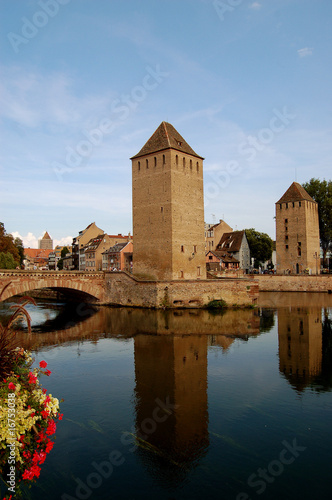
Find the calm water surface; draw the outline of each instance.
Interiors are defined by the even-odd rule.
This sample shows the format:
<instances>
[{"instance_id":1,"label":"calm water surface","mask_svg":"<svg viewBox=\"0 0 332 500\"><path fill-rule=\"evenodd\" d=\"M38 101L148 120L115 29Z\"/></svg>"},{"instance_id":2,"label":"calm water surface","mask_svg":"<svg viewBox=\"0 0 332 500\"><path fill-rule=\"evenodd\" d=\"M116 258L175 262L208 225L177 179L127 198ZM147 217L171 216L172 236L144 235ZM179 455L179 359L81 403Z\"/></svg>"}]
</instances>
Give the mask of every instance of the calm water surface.
<instances>
[{"instance_id":1,"label":"calm water surface","mask_svg":"<svg viewBox=\"0 0 332 500\"><path fill-rule=\"evenodd\" d=\"M261 499L328 499L331 495L332 401L332 295L289 294L262 294L258 310L228 311L224 314L212 314L205 311L150 311L116 308L100 308L97 312L85 305L51 307L47 302L31 309L35 331L29 338L22 332L20 342L33 351L36 361L47 360L52 376L42 379L43 386L55 396L65 400L60 407L65 419L58 424L55 445L42 468L40 480L26 495L33 500L114 499L217 499L236 500Z\"/></svg>"}]
</instances>

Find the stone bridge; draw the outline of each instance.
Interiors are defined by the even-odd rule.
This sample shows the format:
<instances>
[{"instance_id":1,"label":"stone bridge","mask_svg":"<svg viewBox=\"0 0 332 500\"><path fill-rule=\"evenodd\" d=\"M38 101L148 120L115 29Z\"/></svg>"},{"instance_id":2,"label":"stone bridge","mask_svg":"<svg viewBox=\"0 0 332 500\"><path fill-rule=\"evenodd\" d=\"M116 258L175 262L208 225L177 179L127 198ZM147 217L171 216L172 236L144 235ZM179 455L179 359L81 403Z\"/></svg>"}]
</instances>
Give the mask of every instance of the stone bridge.
<instances>
[{"instance_id":1,"label":"stone bridge","mask_svg":"<svg viewBox=\"0 0 332 500\"><path fill-rule=\"evenodd\" d=\"M251 278L232 278L197 280L149 281L141 281L126 272L98 272L70 271L42 271L0 270L0 294L2 289L3 291L0 301L5 300L15 295L27 293L33 290L46 288L58 291L67 296L83 302L96 302L102 305L111 305L154 308L201 308L214 300L224 300L228 305L247 306L256 303L258 296L258 284Z\"/></svg>"},{"instance_id":2,"label":"stone bridge","mask_svg":"<svg viewBox=\"0 0 332 500\"><path fill-rule=\"evenodd\" d=\"M77 299L95 302L104 302L105 278L104 273L90 273L70 271L71 272L45 271L24 271L10 270L10 271L0 270L0 293L6 285L10 284L4 291L0 299L1 302L13 296L26 293L36 289L42 289L46 288L54 290Z\"/></svg>"}]
</instances>

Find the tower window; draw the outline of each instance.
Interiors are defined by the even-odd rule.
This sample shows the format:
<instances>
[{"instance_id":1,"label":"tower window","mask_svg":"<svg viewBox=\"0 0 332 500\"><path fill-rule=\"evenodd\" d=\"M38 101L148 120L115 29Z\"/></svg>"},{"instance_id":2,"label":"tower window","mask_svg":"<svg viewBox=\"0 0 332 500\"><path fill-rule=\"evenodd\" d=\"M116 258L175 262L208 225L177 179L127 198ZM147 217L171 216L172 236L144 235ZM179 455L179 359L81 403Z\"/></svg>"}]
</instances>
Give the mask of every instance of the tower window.
<instances>
[{"instance_id":1,"label":"tower window","mask_svg":"<svg viewBox=\"0 0 332 500\"><path fill-rule=\"evenodd\" d=\"M149 167L148 163L148 159L146 159L146 166L147 170Z\"/></svg>"},{"instance_id":2,"label":"tower window","mask_svg":"<svg viewBox=\"0 0 332 500\"><path fill-rule=\"evenodd\" d=\"M288 209L288 203L286 203L286 209Z\"/></svg>"},{"instance_id":3,"label":"tower window","mask_svg":"<svg viewBox=\"0 0 332 500\"><path fill-rule=\"evenodd\" d=\"M280 207L280 211L282 208L282 203L280 203L279 205Z\"/></svg>"},{"instance_id":4,"label":"tower window","mask_svg":"<svg viewBox=\"0 0 332 500\"><path fill-rule=\"evenodd\" d=\"M185 167L186 162L185 157L183 157L183 165L184 169Z\"/></svg>"},{"instance_id":5,"label":"tower window","mask_svg":"<svg viewBox=\"0 0 332 500\"><path fill-rule=\"evenodd\" d=\"M197 245L194 245L193 248L193 252L196 253L197 253Z\"/></svg>"},{"instance_id":6,"label":"tower window","mask_svg":"<svg viewBox=\"0 0 332 500\"><path fill-rule=\"evenodd\" d=\"M285 245L285 249L287 250L288 249L288 245Z\"/></svg>"},{"instance_id":7,"label":"tower window","mask_svg":"<svg viewBox=\"0 0 332 500\"><path fill-rule=\"evenodd\" d=\"M285 239L288 240L288 235L287 236L286 234Z\"/></svg>"},{"instance_id":8,"label":"tower window","mask_svg":"<svg viewBox=\"0 0 332 500\"><path fill-rule=\"evenodd\" d=\"M140 161L138 161L138 170L140 170Z\"/></svg>"},{"instance_id":9,"label":"tower window","mask_svg":"<svg viewBox=\"0 0 332 500\"><path fill-rule=\"evenodd\" d=\"M166 161L164 153L163 156L163 165L165 165Z\"/></svg>"},{"instance_id":10,"label":"tower window","mask_svg":"<svg viewBox=\"0 0 332 500\"><path fill-rule=\"evenodd\" d=\"M301 207L301 201L299 201L299 207Z\"/></svg>"},{"instance_id":11,"label":"tower window","mask_svg":"<svg viewBox=\"0 0 332 500\"><path fill-rule=\"evenodd\" d=\"M185 246L181 245L181 250L182 254L184 251L184 247Z\"/></svg>"},{"instance_id":12,"label":"tower window","mask_svg":"<svg viewBox=\"0 0 332 500\"><path fill-rule=\"evenodd\" d=\"M190 168L192 171L192 160L190 158Z\"/></svg>"},{"instance_id":13,"label":"tower window","mask_svg":"<svg viewBox=\"0 0 332 500\"><path fill-rule=\"evenodd\" d=\"M200 276L201 274L201 268L199 265L197 268L197 276Z\"/></svg>"},{"instance_id":14,"label":"tower window","mask_svg":"<svg viewBox=\"0 0 332 500\"><path fill-rule=\"evenodd\" d=\"M292 206L295 207L295 202L292 202Z\"/></svg>"},{"instance_id":15,"label":"tower window","mask_svg":"<svg viewBox=\"0 0 332 500\"><path fill-rule=\"evenodd\" d=\"M288 222L288 219L285 219L285 224L289 223Z\"/></svg>"},{"instance_id":16,"label":"tower window","mask_svg":"<svg viewBox=\"0 0 332 500\"><path fill-rule=\"evenodd\" d=\"M198 173L199 171L199 164L200 163L196 162L196 167Z\"/></svg>"},{"instance_id":17,"label":"tower window","mask_svg":"<svg viewBox=\"0 0 332 500\"><path fill-rule=\"evenodd\" d=\"M156 168L157 164L157 159L158 158L154 157L154 165Z\"/></svg>"},{"instance_id":18,"label":"tower window","mask_svg":"<svg viewBox=\"0 0 332 500\"><path fill-rule=\"evenodd\" d=\"M161 213L163 213L163 207L161 207Z\"/></svg>"},{"instance_id":19,"label":"tower window","mask_svg":"<svg viewBox=\"0 0 332 500\"><path fill-rule=\"evenodd\" d=\"M176 155L176 165L178 165L178 155Z\"/></svg>"}]
</instances>

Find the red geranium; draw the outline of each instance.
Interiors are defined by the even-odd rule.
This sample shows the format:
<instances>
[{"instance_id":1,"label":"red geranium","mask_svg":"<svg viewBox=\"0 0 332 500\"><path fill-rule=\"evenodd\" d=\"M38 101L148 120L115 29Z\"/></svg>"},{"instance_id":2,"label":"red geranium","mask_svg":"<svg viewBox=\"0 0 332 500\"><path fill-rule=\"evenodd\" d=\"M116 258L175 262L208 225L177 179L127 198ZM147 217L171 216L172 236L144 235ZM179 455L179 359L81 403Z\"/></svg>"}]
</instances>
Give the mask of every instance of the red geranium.
<instances>
[{"instance_id":1,"label":"red geranium","mask_svg":"<svg viewBox=\"0 0 332 500\"><path fill-rule=\"evenodd\" d=\"M46 368L47 366L47 362L43 360L39 363L40 368Z\"/></svg>"}]
</instances>

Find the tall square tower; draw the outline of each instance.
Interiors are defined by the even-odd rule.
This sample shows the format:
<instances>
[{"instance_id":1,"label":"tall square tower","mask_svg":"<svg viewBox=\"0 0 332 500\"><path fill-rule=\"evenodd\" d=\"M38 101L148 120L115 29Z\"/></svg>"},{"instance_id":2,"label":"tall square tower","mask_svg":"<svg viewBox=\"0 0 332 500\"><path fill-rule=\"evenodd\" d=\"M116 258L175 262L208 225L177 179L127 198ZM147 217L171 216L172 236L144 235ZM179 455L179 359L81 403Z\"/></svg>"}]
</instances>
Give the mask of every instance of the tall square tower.
<instances>
[{"instance_id":1,"label":"tall square tower","mask_svg":"<svg viewBox=\"0 0 332 500\"><path fill-rule=\"evenodd\" d=\"M131 158L132 162L133 229L133 274L158 280L197 279L206 279L204 225L203 166L203 158L193 150L171 124L163 121L154 133L139 152Z\"/></svg>"},{"instance_id":2,"label":"tall square tower","mask_svg":"<svg viewBox=\"0 0 332 500\"><path fill-rule=\"evenodd\" d=\"M293 182L292 184L276 204L276 238L277 272L280 274L289 273L298 274L308 272L315 274L320 272L320 244L318 210L318 205L298 182Z\"/></svg>"}]
</instances>

